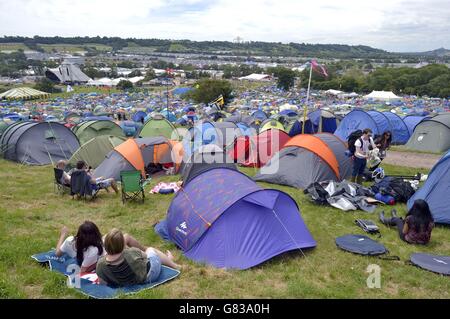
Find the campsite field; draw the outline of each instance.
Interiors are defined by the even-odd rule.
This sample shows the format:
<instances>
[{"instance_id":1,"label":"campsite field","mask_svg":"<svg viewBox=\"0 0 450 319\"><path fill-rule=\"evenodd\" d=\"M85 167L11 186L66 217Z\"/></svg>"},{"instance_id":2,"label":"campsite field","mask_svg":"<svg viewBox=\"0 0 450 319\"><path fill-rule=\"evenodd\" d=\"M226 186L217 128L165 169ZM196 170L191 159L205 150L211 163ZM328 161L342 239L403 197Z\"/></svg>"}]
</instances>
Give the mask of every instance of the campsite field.
<instances>
[{"instance_id":1,"label":"campsite field","mask_svg":"<svg viewBox=\"0 0 450 319\"><path fill-rule=\"evenodd\" d=\"M312 204L302 192L292 188L260 183L263 187L280 189L292 195L301 209L301 214L317 243L317 248L305 252L306 257L297 251L277 257L257 267L244 271L228 271L216 269L189 261L171 244L163 242L152 229L152 225L164 217L173 195L150 195L147 190L161 179L154 180L147 189L145 204L129 203L122 205L119 194L102 192L97 200L90 202L72 200L69 195L60 196L53 192L53 171L51 166L37 167L23 166L16 163L0 160L0 254L0 298L86 298L81 294L67 286L64 276L44 268L29 258L32 254L45 251L55 246L62 225L66 225L73 233L81 222L88 219L96 222L103 234L113 227L119 227L135 236L144 244L171 250L185 268L177 279L156 288L131 295L125 298L450 298L450 279L404 264L412 252L425 252L450 255L450 228L437 227L433 232L431 244L425 247L408 245L400 240L394 230L381 226L382 236L379 241L386 245L392 254L400 257L402 261L387 261L372 257L357 256L337 249L334 241L337 236L351 233L362 234L362 230L354 225L355 218L369 218L377 221L376 215L362 212L343 212L339 210ZM369 289L366 284L367 276L366 269L371 263L381 266L381 289ZM417 169L384 165L389 173L415 175ZM405 215L405 205L396 205L400 215ZM162 179L172 181L177 180L179 176L169 176ZM243 169L247 174L254 175L255 169ZM385 206L385 210L392 208Z\"/></svg>"}]
</instances>

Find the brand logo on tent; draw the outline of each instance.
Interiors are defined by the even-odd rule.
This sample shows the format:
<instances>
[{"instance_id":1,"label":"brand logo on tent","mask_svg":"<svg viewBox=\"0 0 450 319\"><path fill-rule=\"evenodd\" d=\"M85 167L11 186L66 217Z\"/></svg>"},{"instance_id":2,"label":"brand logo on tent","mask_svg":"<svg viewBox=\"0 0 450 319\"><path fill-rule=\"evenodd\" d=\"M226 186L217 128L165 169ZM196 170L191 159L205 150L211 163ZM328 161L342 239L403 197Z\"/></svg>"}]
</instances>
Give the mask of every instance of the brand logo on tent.
<instances>
[{"instance_id":1,"label":"brand logo on tent","mask_svg":"<svg viewBox=\"0 0 450 319\"><path fill-rule=\"evenodd\" d=\"M187 232L185 230L187 229L187 225L185 221L180 224L180 225L176 227L176 231L180 232L181 233L186 236L187 236Z\"/></svg>"}]
</instances>

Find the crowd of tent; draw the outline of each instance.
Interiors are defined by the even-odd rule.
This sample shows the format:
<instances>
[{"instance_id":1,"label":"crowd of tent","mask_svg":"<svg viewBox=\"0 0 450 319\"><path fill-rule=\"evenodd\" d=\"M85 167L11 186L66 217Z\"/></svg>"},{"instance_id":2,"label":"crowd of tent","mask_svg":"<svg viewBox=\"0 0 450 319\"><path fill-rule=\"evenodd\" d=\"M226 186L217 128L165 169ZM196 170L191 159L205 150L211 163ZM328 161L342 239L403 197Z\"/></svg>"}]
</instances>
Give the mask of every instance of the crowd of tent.
<instances>
[{"instance_id":1,"label":"crowd of tent","mask_svg":"<svg viewBox=\"0 0 450 319\"><path fill-rule=\"evenodd\" d=\"M398 116L395 112L355 108L342 117L329 109L312 109L306 112L284 99L284 104L272 106L270 111L262 107L236 107L228 112L216 107L199 107L178 101L169 108L131 108L125 111L118 108L113 112L103 106L95 107L93 111L74 107L62 113L62 120L22 118L18 113L4 113L0 128L0 150L3 158L23 164L34 165L54 164L63 158L72 166L81 159L94 169L94 175L119 180L121 171L138 170L145 176L150 172L170 168L181 176L183 187L174 197L168 210L167 218L156 226L156 231L164 238L173 242L191 259L219 267L247 269L286 251L315 247L316 243L301 217L300 209L290 196L279 190L262 189L255 181L261 181L303 189L312 183L328 180L341 182L350 176L353 162L346 154L348 136L356 130L370 128L376 136L391 130L394 144L404 145L413 150L440 152L447 152L432 170L426 183L411 199L422 198L427 200L437 222L450 224L449 197L444 196L450 182L450 112ZM134 106L148 101L142 96L119 96L100 99L114 99L115 104L134 102ZM237 165L253 167L259 171L252 179L237 170ZM98 102L99 96L89 95L86 101ZM231 232L230 236L223 236L223 232ZM76 104L81 102L75 98L72 102Z\"/></svg>"}]
</instances>

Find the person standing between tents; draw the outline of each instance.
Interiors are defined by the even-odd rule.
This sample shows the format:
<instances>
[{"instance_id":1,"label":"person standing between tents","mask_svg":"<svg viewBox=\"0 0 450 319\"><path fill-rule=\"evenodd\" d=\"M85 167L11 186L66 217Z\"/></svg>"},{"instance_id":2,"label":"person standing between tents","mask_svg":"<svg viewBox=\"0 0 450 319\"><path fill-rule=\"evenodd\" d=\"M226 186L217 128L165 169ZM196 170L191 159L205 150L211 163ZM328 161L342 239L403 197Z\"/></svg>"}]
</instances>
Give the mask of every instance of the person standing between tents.
<instances>
[{"instance_id":1,"label":"person standing between tents","mask_svg":"<svg viewBox=\"0 0 450 319\"><path fill-rule=\"evenodd\" d=\"M379 155L380 159L383 160L386 156L387 148L388 150L392 141L392 135L391 131L385 131L382 135L376 138L374 142L380 152Z\"/></svg>"},{"instance_id":2,"label":"person standing between tents","mask_svg":"<svg viewBox=\"0 0 450 319\"><path fill-rule=\"evenodd\" d=\"M352 182L356 182L358 184L362 184L363 179L363 175L367 164L367 160L369 156L369 151L370 145L373 149L377 148L372 138L372 130L367 128L363 130L363 135L354 142L355 149L353 165L353 170L351 180Z\"/></svg>"},{"instance_id":3,"label":"person standing between tents","mask_svg":"<svg viewBox=\"0 0 450 319\"><path fill-rule=\"evenodd\" d=\"M387 226L396 226L400 237L404 241L410 244L419 244L423 245L428 244L431 238L431 233L434 226L434 221L428 203L421 199L417 199L414 203L410 210L408 212L404 220L396 215L396 211L392 210L393 218L385 218L384 211L380 213L380 221Z\"/></svg>"}]
</instances>

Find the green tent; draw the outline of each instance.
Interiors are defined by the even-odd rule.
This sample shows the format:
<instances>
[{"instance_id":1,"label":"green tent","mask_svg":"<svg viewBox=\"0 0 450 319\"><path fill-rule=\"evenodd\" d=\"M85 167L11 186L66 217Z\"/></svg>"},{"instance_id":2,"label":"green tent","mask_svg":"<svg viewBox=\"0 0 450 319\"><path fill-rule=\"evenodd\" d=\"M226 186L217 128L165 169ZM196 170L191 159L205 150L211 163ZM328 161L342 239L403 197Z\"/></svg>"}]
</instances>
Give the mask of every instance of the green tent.
<instances>
[{"instance_id":1,"label":"green tent","mask_svg":"<svg viewBox=\"0 0 450 319\"><path fill-rule=\"evenodd\" d=\"M107 120L94 120L90 121L83 122L77 125L72 129L80 141L80 145L82 145L88 141L95 137L104 135L111 136L121 137L126 138L121 127L115 123L111 121Z\"/></svg>"},{"instance_id":2,"label":"green tent","mask_svg":"<svg viewBox=\"0 0 450 319\"><path fill-rule=\"evenodd\" d=\"M406 148L417 151L440 152L444 152L450 149L450 113L442 113L432 117L421 121L414 129L413 133L407 143Z\"/></svg>"},{"instance_id":3,"label":"green tent","mask_svg":"<svg viewBox=\"0 0 450 319\"><path fill-rule=\"evenodd\" d=\"M77 161L83 160L90 166L94 168L98 167L105 158L107 154L111 151L117 146L124 142L127 139L120 137L103 135L101 136L95 137L83 144L72 156L69 160L68 164L72 167L76 166Z\"/></svg>"},{"instance_id":4,"label":"green tent","mask_svg":"<svg viewBox=\"0 0 450 319\"><path fill-rule=\"evenodd\" d=\"M180 138L178 133L175 127L168 120L163 117L155 117L157 118L152 118L147 121L143 126L139 134L140 137L150 137L163 136L167 138L173 140L179 140Z\"/></svg>"},{"instance_id":5,"label":"green tent","mask_svg":"<svg viewBox=\"0 0 450 319\"><path fill-rule=\"evenodd\" d=\"M280 122L275 119L266 119L261 125L259 131L260 133L270 129L277 129L286 132L284 127Z\"/></svg>"}]
</instances>

